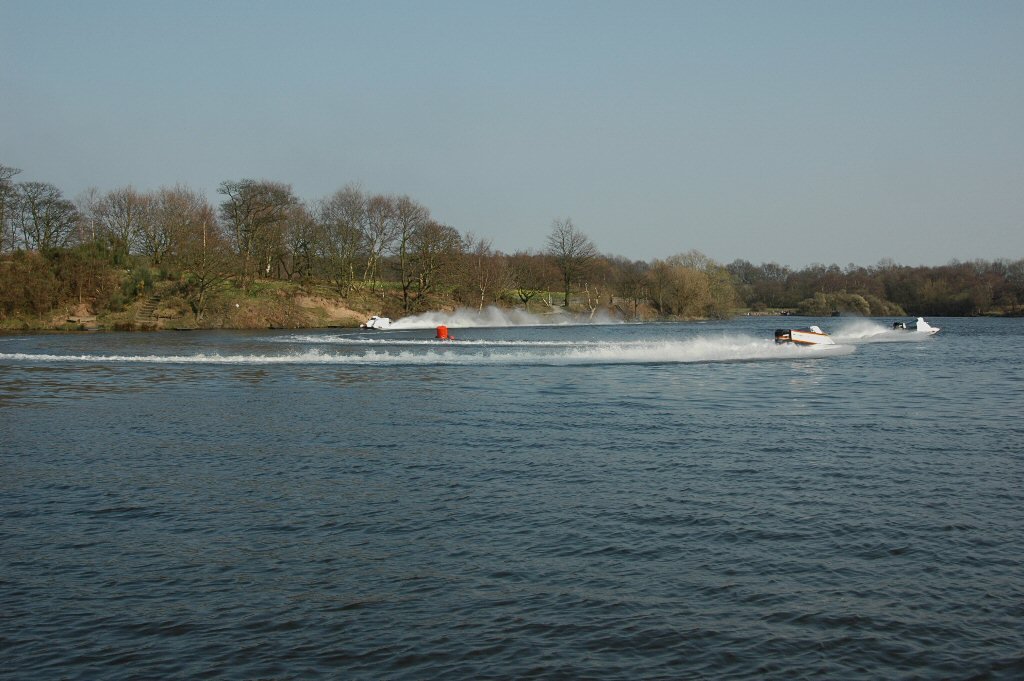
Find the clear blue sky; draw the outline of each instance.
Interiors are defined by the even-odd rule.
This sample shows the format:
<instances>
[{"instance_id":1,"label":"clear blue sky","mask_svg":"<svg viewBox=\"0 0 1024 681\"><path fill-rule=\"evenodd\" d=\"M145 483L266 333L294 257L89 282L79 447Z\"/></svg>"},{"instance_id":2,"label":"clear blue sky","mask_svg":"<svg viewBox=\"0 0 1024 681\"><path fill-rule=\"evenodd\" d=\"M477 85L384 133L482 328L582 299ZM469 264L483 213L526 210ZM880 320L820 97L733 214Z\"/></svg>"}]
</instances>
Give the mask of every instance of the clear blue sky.
<instances>
[{"instance_id":1,"label":"clear blue sky","mask_svg":"<svg viewBox=\"0 0 1024 681\"><path fill-rule=\"evenodd\" d=\"M285 181L304 199L317 200L354 181L370 192L407 194L428 207L436 219L491 241L500 250L541 249L554 219L570 217L604 253L648 260L697 248L722 263L741 257L755 262L873 264L886 257L911 266L960 259L1024 258L1024 5L1023 1L574 2L551 0L313 2L0 0L0 163L24 169L17 179L53 182L72 198L89 186L105 191L130 184L143 191L181 182L217 200L218 183L250 177Z\"/></svg>"}]
</instances>

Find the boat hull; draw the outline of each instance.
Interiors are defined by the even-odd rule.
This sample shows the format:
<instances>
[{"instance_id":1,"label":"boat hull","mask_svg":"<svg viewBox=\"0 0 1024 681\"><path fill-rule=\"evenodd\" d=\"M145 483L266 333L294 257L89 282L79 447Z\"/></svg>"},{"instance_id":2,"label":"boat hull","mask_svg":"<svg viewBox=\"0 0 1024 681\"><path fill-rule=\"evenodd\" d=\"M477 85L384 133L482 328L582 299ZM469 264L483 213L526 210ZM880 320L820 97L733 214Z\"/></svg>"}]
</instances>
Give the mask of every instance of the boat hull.
<instances>
[{"instance_id":1,"label":"boat hull","mask_svg":"<svg viewBox=\"0 0 1024 681\"><path fill-rule=\"evenodd\" d=\"M799 346L808 346L835 345L835 343L829 335L816 326L813 326L807 329L777 329L775 332L775 342L780 344L789 343Z\"/></svg>"}]
</instances>

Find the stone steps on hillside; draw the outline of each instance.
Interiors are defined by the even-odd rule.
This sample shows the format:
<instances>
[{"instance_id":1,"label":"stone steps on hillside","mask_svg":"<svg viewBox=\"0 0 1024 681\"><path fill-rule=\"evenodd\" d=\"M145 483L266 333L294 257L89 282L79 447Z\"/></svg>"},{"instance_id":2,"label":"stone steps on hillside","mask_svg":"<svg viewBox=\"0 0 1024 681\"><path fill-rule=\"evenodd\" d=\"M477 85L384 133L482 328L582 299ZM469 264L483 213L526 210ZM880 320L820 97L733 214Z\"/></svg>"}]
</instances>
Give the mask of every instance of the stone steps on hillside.
<instances>
[{"instance_id":1,"label":"stone steps on hillside","mask_svg":"<svg viewBox=\"0 0 1024 681\"><path fill-rule=\"evenodd\" d=\"M157 320L154 314L160 302L161 298L160 294L153 294L140 306L136 314L136 321L141 322L156 322Z\"/></svg>"}]
</instances>

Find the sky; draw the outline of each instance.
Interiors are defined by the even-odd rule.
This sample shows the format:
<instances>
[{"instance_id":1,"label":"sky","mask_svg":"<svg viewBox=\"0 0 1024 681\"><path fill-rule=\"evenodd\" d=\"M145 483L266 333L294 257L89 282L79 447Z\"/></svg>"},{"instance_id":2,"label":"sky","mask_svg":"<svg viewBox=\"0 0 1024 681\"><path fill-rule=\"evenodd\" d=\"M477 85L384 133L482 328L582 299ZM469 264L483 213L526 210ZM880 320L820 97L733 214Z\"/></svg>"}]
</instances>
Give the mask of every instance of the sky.
<instances>
[{"instance_id":1,"label":"sky","mask_svg":"<svg viewBox=\"0 0 1024 681\"><path fill-rule=\"evenodd\" d=\"M282 181L312 203L353 182L369 193L406 195L429 208L434 219L485 240L501 251L542 250L554 220L570 219L604 254L648 261L695 249L724 264L737 259L802 267L813 263L939 265L954 260L1024 259L1024 1L710 1L427 0L317 1L0 0L0 164L23 169L15 180L52 182L70 199L91 187L103 192L131 185L142 192L182 183L218 203L220 182L250 178Z\"/></svg>"}]
</instances>

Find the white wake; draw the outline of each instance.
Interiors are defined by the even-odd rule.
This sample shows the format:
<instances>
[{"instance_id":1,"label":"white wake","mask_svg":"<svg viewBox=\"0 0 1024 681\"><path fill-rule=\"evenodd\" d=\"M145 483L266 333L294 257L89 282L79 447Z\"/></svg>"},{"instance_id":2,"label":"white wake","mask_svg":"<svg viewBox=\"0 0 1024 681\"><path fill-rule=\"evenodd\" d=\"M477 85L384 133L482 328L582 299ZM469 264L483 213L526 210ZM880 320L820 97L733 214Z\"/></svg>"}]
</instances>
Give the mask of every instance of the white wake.
<instances>
[{"instance_id":1,"label":"white wake","mask_svg":"<svg viewBox=\"0 0 1024 681\"><path fill-rule=\"evenodd\" d=\"M532 326L599 325L621 323L623 322L605 313L599 313L592 316L571 314L557 309L548 314L535 314L520 310L504 310L491 306L479 311L464 308L460 308L452 312L429 312L394 320L389 328L393 330L430 329L443 325L452 329L465 328L498 328Z\"/></svg>"},{"instance_id":2,"label":"white wake","mask_svg":"<svg viewBox=\"0 0 1024 681\"><path fill-rule=\"evenodd\" d=\"M0 361L43 363L226 365L493 365L572 365L737 362L818 358L850 354L855 348L849 345L801 347L743 336L723 336L682 340L615 342L589 342L567 345L535 342L514 344L444 342L432 341L412 346L406 343L364 347L351 351L329 352L318 348L281 354L235 354L201 353L185 355L116 355L90 354L68 355L19 353L0 353Z\"/></svg>"},{"instance_id":3,"label":"white wake","mask_svg":"<svg viewBox=\"0 0 1024 681\"><path fill-rule=\"evenodd\" d=\"M871 343L894 343L921 342L930 340L934 337L929 334L903 330L895 330L891 326L877 321L866 319L856 319L842 322L831 334L834 341L838 343L860 344Z\"/></svg>"}]
</instances>

